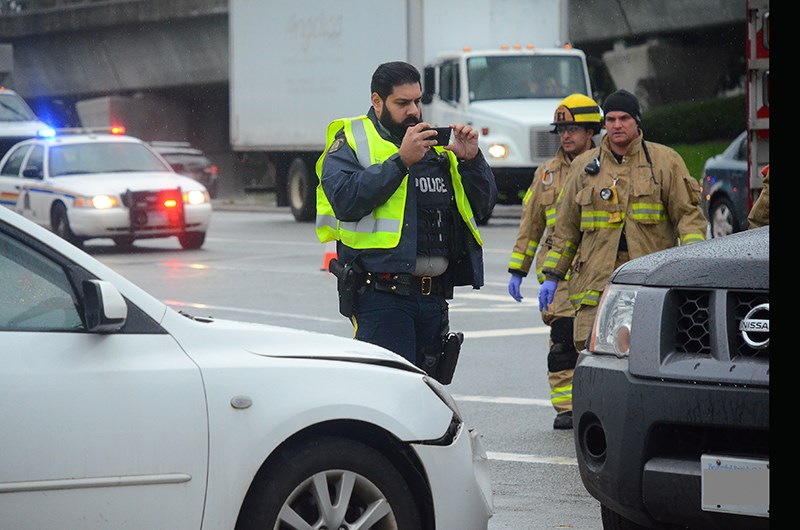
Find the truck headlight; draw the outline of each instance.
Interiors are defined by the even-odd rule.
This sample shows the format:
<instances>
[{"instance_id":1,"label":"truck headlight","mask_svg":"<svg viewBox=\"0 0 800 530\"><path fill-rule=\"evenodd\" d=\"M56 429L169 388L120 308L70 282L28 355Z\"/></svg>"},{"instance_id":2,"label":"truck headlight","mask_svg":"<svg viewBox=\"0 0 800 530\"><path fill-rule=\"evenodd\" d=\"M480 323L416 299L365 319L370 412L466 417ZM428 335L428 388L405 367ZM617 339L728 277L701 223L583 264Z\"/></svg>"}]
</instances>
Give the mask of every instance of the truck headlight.
<instances>
[{"instance_id":1,"label":"truck headlight","mask_svg":"<svg viewBox=\"0 0 800 530\"><path fill-rule=\"evenodd\" d=\"M631 331L631 326L635 303L639 287L635 286L609 284L603 293L594 323L590 340L589 350L594 353L611 354L621 357L627 357L630 351Z\"/></svg>"},{"instance_id":2,"label":"truck headlight","mask_svg":"<svg viewBox=\"0 0 800 530\"><path fill-rule=\"evenodd\" d=\"M508 154L508 147L504 144L494 143L489 146L488 150L488 154L493 158L505 158Z\"/></svg>"}]
</instances>

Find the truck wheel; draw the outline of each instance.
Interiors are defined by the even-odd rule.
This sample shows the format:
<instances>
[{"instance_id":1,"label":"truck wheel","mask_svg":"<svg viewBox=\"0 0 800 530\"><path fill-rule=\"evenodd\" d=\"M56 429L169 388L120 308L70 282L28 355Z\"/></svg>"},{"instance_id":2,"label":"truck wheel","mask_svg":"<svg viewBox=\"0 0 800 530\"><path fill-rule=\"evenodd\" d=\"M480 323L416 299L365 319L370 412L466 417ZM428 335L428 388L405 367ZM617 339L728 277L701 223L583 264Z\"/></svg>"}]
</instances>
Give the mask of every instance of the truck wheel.
<instances>
[{"instance_id":1,"label":"truck wheel","mask_svg":"<svg viewBox=\"0 0 800 530\"><path fill-rule=\"evenodd\" d=\"M604 530L647 530L647 527L639 525L621 516L604 505L601 505L601 518Z\"/></svg>"},{"instance_id":2,"label":"truck wheel","mask_svg":"<svg viewBox=\"0 0 800 530\"><path fill-rule=\"evenodd\" d=\"M720 237L731 234L738 231L739 223L736 212L730 200L726 197L720 197L713 202L709 211L709 218L711 226L710 230L712 238Z\"/></svg>"},{"instance_id":3,"label":"truck wheel","mask_svg":"<svg viewBox=\"0 0 800 530\"><path fill-rule=\"evenodd\" d=\"M312 221L316 213L316 194L317 178L309 169L304 160L298 158L292 161L287 174L287 194L291 210L296 221L303 222Z\"/></svg>"}]
</instances>

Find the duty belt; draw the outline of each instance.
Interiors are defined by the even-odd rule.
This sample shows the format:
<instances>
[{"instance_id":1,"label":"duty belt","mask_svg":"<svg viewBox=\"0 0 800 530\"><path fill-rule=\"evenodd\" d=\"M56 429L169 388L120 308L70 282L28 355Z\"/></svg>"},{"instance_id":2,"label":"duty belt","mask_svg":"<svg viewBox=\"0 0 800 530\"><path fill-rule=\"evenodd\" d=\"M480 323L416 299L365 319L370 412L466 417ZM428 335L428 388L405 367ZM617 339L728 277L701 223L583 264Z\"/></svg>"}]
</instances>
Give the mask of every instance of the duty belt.
<instances>
[{"instance_id":1,"label":"duty belt","mask_svg":"<svg viewBox=\"0 0 800 530\"><path fill-rule=\"evenodd\" d=\"M406 273L373 273L367 272L365 281L367 285L372 286L375 290L394 293L399 295L408 296L414 291L424 296L435 295L443 295L446 287L441 276L416 276Z\"/></svg>"}]
</instances>

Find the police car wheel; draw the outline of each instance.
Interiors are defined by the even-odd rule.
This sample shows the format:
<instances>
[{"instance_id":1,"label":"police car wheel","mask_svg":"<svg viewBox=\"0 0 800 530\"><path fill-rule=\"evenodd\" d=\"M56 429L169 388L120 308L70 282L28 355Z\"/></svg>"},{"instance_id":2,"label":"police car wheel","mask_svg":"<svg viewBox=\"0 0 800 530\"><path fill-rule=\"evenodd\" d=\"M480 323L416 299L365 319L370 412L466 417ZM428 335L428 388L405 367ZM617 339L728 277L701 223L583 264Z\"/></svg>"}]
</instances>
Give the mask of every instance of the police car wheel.
<instances>
[{"instance_id":1,"label":"police car wheel","mask_svg":"<svg viewBox=\"0 0 800 530\"><path fill-rule=\"evenodd\" d=\"M337 437L323 436L305 442L298 446L284 449L272 457L260 471L246 497L235 530L295 527L302 521L309 527L340 528L362 527L367 525L367 514L371 511L369 527L378 530L418 530L422 528L418 509L411 488L397 468L376 450L357 441ZM339 501L347 505L344 522L337 518L338 510L333 507L336 491L347 492ZM353 484L348 488L341 487L347 484Z\"/></svg>"},{"instance_id":2,"label":"police car wheel","mask_svg":"<svg viewBox=\"0 0 800 530\"><path fill-rule=\"evenodd\" d=\"M186 232L178 236L180 244L182 248L188 250L198 249L203 246L206 235L206 232Z\"/></svg>"},{"instance_id":3,"label":"police car wheel","mask_svg":"<svg viewBox=\"0 0 800 530\"><path fill-rule=\"evenodd\" d=\"M63 239L78 247L82 246L83 240L75 235L71 229L67 215L67 210L63 203L56 203L53 207L51 214L51 221L52 231Z\"/></svg>"}]
</instances>

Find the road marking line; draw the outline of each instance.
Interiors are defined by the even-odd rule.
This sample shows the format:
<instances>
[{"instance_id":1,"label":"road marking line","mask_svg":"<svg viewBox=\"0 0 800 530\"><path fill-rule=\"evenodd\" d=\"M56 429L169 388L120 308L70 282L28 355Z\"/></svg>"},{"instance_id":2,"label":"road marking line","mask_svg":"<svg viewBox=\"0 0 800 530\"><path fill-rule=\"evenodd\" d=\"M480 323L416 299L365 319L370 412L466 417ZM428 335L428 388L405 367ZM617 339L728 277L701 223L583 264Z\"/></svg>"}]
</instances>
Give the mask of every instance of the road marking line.
<instances>
[{"instance_id":1,"label":"road marking line","mask_svg":"<svg viewBox=\"0 0 800 530\"><path fill-rule=\"evenodd\" d=\"M552 405L550 401L546 399L525 398L507 397L485 396L474 395L472 396L452 394L452 396L456 401L475 402L502 404L527 405L531 405L547 407L551 407Z\"/></svg>"},{"instance_id":2,"label":"road marking line","mask_svg":"<svg viewBox=\"0 0 800 530\"><path fill-rule=\"evenodd\" d=\"M577 462L576 458L568 457L550 457L535 455L518 454L514 453L492 452L486 452L487 456L490 460L494 460L514 462L537 463L563 465L569 465L576 466Z\"/></svg>"},{"instance_id":3,"label":"road marking line","mask_svg":"<svg viewBox=\"0 0 800 530\"><path fill-rule=\"evenodd\" d=\"M488 330L478 331L463 331L465 338L489 338L524 335L539 334L549 334L551 329L547 326L543 326L541 327L515 328L507 329Z\"/></svg>"}]
</instances>

